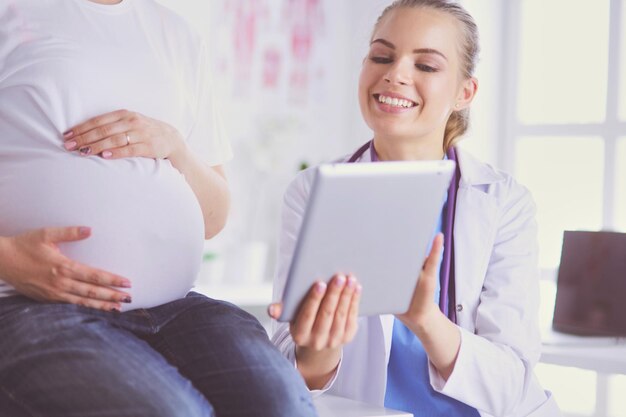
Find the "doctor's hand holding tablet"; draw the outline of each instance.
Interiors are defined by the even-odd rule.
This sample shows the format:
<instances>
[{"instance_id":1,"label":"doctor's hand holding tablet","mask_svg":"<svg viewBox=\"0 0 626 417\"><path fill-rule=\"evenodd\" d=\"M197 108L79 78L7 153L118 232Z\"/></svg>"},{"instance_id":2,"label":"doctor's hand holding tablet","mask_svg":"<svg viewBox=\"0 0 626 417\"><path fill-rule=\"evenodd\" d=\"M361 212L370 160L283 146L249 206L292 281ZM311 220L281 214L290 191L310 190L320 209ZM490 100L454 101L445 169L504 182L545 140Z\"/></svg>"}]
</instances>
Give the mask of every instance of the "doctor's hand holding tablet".
<instances>
[{"instance_id":1,"label":"doctor's hand holding tablet","mask_svg":"<svg viewBox=\"0 0 626 417\"><path fill-rule=\"evenodd\" d=\"M298 368L307 381L311 381L310 385L323 387L336 368L341 355L341 348L353 340L358 328L359 309L363 287L352 274L337 273L328 282L316 281L303 298L295 315L290 323L290 332L296 345L296 355L298 359ZM407 310L402 314L395 315L408 327L417 329L425 323L424 319L439 309L434 301L436 288L437 272L437 264L443 248L443 234L437 234L419 276ZM275 303L269 306L270 317L279 320L283 311L283 303ZM322 375L315 381L321 370ZM306 371L309 366L312 372Z\"/></svg>"}]
</instances>

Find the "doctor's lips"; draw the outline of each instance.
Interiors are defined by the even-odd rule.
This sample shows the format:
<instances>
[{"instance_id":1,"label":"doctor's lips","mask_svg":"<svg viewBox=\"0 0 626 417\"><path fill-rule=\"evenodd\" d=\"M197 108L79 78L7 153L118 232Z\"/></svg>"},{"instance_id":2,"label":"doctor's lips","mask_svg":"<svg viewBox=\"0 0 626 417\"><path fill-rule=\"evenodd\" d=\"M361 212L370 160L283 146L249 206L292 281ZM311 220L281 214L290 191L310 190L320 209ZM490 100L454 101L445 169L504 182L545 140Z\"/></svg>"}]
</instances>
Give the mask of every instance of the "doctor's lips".
<instances>
[{"instance_id":1,"label":"doctor's lips","mask_svg":"<svg viewBox=\"0 0 626 417\"><path fill-rule=\"evenodd\" d=\"M386 93L382 94L373 94L374 99L380 103L389 105L393 107L404 108L411 108L417 106L418 104L398 94L392 93Z\"/></svg>"}]
</instances>

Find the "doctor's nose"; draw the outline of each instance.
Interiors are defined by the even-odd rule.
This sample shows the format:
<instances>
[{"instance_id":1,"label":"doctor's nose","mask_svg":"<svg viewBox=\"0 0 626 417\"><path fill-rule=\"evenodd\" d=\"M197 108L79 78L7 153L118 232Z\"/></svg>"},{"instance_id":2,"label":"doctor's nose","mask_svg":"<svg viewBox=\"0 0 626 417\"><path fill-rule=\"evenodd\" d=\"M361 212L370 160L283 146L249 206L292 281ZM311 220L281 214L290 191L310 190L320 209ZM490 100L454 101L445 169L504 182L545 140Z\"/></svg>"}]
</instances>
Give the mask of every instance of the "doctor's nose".
<instances>
[{"instance_id":1,"label":"doctor's nose","mask_svg":"<svg viewBox=\"0 0 626 417\"><path fill-rule=\"evenodd\" d=\"M410 70L407 65L399 62L394 64L384 76L384 80L391 84L408 85L412 84L412 80Z\"/></svg>"}]
</instances>

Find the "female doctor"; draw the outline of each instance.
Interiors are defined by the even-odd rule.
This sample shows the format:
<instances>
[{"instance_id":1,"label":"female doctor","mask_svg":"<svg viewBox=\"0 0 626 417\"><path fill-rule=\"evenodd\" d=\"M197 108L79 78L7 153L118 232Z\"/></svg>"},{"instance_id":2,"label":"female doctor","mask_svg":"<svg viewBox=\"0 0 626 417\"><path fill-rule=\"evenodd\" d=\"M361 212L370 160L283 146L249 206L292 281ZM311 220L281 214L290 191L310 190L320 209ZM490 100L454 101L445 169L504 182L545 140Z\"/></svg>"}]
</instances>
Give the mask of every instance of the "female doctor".
<instances>
[{"instance_id":1,"label":"female doctor","mask_svg":"<svg viewBox=\"0 0 626 417\"><path fill-rule=\"evenodd\" d=\"M379 160L426 160L455 159L458 168L441 215L440 228L420 274L409 310L403 314L357 318L361 287L356 278L338 273L328 282L316 282L303 302L294 321L276 326L273 342L295 364L311 390L327 391L342 396L411 412L418 416L559 416L554 398L540 387L532 371L540 355L540 341L536 316L538 305L538 282L535 207L529 192L506 174L478 161L454 145L467 128L469 107L478 88L473 74L478 52L478 33L473 18L458 4L448 0L398 0L385 9L375 25L368 54L363 63L359 83L359 99L362 115L374 134L373 139L345 158L343 162L367 163ZM307 169L292 182L285 195L274 299L280 299L315 171ZM281 303L270 305L269 312L274 319L280 315Z\"/></svg>"}]
</instances>

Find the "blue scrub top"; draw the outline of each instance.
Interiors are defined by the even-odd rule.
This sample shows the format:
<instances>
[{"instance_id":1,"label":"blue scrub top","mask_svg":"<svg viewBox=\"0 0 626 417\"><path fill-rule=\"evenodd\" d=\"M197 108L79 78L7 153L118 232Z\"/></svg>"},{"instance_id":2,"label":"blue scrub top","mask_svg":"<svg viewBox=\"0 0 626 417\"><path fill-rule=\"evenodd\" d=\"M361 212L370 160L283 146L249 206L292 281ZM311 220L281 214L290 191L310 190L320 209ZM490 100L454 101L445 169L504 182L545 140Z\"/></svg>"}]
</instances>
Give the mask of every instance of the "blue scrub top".
<instances>
[{"instance_id":1,"label":"blue scrub top","mask_svg":"<svg viewBox=\"0 0 626 417\"><path fill-rule=\"evenodd\" d=\"M443 394L436 392L430 384L428 366L428 357L419 339L398 319L394 319L391 349L387 375L387 382L384 405L389 408L410 412L419 417L480 417L477 410L465 404ZM445 205L439 220L438 227L433 236L442 231L443 214L445 210ZM438 303L440 290L440 280L436 280L437 284L434 302ZM441 257L438 272L441 268Z\"/></svg>"}]
</instances>

